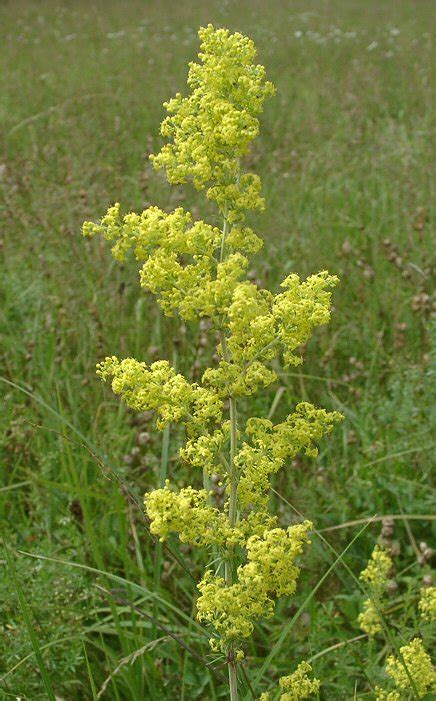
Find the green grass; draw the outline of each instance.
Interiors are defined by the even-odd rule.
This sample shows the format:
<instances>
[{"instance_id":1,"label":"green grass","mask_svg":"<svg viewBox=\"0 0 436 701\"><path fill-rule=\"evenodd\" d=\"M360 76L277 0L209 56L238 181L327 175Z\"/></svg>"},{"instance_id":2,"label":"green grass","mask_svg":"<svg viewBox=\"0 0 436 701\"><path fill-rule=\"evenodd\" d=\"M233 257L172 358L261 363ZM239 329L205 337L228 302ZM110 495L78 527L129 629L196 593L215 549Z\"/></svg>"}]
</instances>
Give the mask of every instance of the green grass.
<instances>
[{"instance_id":1,"label":"green grass","mask_svg":"<svg viewBox=\"0 0 436 701\"><path fill-rule=\"evenodd\" d=\"M146 154L158 149L163 100L184 86L187 62L197 54L197 27L210 21L251 35L277 92L262 117L262 133L249 160L263 179L268 211L251 222L267 243L253 263L253 274L272 290L291 269L303 275L326 268L340 277L332 323L318 332L306 349L303 369L281 377L283 392L273 415L278 419L300 398L344 412L347 420L322 445L317 461L298 460L277 479L275 504L284 524L295 518L289 504L311 518L319 530L378 514L416 515L408 528L398 519L395 533L402 550L397 564L400 589L409 603L427 568L417 566L415 544L431 540L431 487L434 366L431 314L431 84L431 2L356 0L269 2L31 2L3 2L0 9L0 171L2 375L0 525L9 553L0 560L3 640L0 644L0 698L46 699L49 690L64 699L95 699L108 678L104 699L225 699L226 686L209 653L208 634L191 618L195 580L205 564L200 555L172 542L157 554L140 506L142 493L160 483L161 438L143 416L139 423L95 378L95 363L107 354L142 357L176 357L178 369L193 377L199 329L161 318L153 299L139 290L135 265L117 266L104 242L83 240L79 229L84 219L97 219L111 202L120 201L124 209L141 210L151 202L167 208L181 204L209 217L202 198L188 189L171 188L151 168ZM380 531L376 521L353 542L363 524L322 532L333 551L315 536L296 600L280 602L275 618L258 628L247 658L246 675L253 685L270 652L275 651L256 694L304 658L316 657L313 668L323 682L322 699L372 698L371 687L381 679L380 649L361 638L356 621L362 596L356 580ZM173 430L169 437L169 471L182 484L186 478L175 459L181 435ZM267 413L275 393L257 399L256 411ZM138 435L148 431L153 435L146 445L137 445ZM249 683L241 678L242 695L249 697ZM309 596L336 560L329 577ZM199 358L206 366L212 347ZM162 577L156 576L156 564L162 559ZM406 633L416 629L408 618Z\"/></svg>"}]
</instances>

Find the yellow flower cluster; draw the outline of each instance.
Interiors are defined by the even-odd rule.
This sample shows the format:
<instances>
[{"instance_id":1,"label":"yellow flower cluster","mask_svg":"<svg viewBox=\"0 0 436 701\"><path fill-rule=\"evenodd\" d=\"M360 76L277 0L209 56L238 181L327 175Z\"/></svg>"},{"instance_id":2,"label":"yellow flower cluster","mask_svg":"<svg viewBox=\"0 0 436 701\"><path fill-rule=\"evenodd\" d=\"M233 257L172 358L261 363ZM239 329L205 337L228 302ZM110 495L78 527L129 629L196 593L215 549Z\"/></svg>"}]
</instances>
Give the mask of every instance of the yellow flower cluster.
<instances>
[{"instance_id":1,"label":"yellow flower cluster","mask_svg":"<svg viewBox=\"0 0 436 701\"><path fill-rule=\"evenodd\" d=\"M209 475L217 472L225 487L226 501L222 510L213 506L209 491L188 486L176 491L168 484L144 496L151 531L164 541L173 532L183 541L202 547L216 546L219 555L218 568L224 564L225 578L208 570L199 585L198 618L213 624L220 637L218 648L240 661L242 652L235 655L235 642L249 636L257 619L273 614L275 597L294 594L299 573L296 561L307 541L308 522L282 530L267 508L268 479L300 450L311 456L317 455L315 444L342 417L336 412L328 412L303 402L280 425L261 418L248 419L243 437L236 400L271 384L278 376L268 363L282 355L286 365L301 363L297 348L308 340L314 328L329 321L332 290L338 279L324 271L303 281L295 273L285 278L277 295L261 289L246 279L249 255L260 250L263 241L243 223L246 210L263 209L259 176L242 171L241 161L259 130L259 118L265 99L275 91L265 78L265 68L255 63L255 45L247 37L208 25L199 32L202 43L199 63L191 63L188 77L189 95L178 94L165 105L168 113L160 129L166 142L159 154L151 157L156 168L164 168L170 183L191 182L217 204L223 222L222 229L197 220L180 207L169 213L153 205L140 214L120 212L120 204L111 206L99 224L83 223L84 236L100 235L113 243L112 254L122 262L131 249L141 265L140 284L155 295L164 313L190 320L208 316L220 337L218 366L205 370L200 383L190 383L163 360L148 365L131 358L109 357L99 364L97 372L134 411L155 410L159 429L173 422L185 426L188 440L180 450L181 460ZM294 674L281 680L282 700L304 698L319 687L305 676L310 667L304 662ZM231 422L223 420L223 411L228 401Z\"/></svg>"},{"instance_id":2,"label":"yellow flower cluster","mask_svg":"<svg viewBox=\"0 0 436 701\"><path fill-rule=\"evenodd\" d=\"M277 350L270 347L277 339L277 330L271 310L274 297L268 290L262 290L248 280L237 285L234 291L231 303L228 310L227 324L229 331L228 347L232 354L234 361L241 364L250 362L257 358L261 360L270 360L275 357Z\"/></svg>"},{"instance_id":3,"label":"yellow flower cluster","mask_svg":"<svg viewBox=\"0 0 436 701\"><path fill-rule=\"evenodd\" d=\"M368 583L372 594L371 598L364 600L363 605L363 610L358 617L358 622L361 629L370 636L374 636L381 633L383 629L379 611L381 597L383 596L386 584L393 566L392 560L386 550L377 545L372 552L371 558L367 566L360 574L360 579Z\"/></svg>"},{"instance_id":4,"label":"yellow flower cluster","mask_svg":"<svg viewBox=\"0 0 436 701\"><path fill-rule=\"evenodd\" d=\"M283 677L279 680L280 689L284 692L280 697L280 701L297 701L309 698L312 695L318 693L320 686L320 681L317 679L311 679L307 676L312 672L312 666L305 661L299 664L295 672L289 676Z\"/></svg>"},{"instance_id":5,"label":"yellow flower cluster","mask_svg":"<svg viewBox=\"0 0 436 701\"><path fill-rule=\"evenodd\" d=\"M227 587L223 578L215 575L212 571L208 570L198 586L201 594L197 602L198 617L200 621L206 621L213 624L220 636L219 647L223 650L240 639L248 637L252 633L254 621L262 617L272 616L274 609L274 601L272 597L294 593L300 570L295 563L297 557L302 553L304 544L308 543L307 532L313 525L307 521L302 524L290 527L286 530L278 528L264 531L262 536L256 535L249 537L246 544L247 552L247 564L239 566L237 573L237 582Z\"/></svg>"},{"instance_id":6,"label":"yellow flower cluster","mask_svg":"<svg viewBox=\"0 0 436 701\"><path fill-rule=\"evenodd\" d=\"M176 373L167 361L162 360L149 365L130 358L120 361L113 355L97 365L97 373L103 380L112 379L112 388L115 394L120 394L128 406L137 411L154 409L159 417L156 425L161 429L170 422L185 424L190 433L202 432L209 422L219 422L222 417L222 403L219 397L212 391L201 387L195 383L190 383L181 375Z\"/></svg>"},{"instance_id":7,"label":"yellow flower cluster","mask_svg":"<svg viewBox=\"0 0 436 701\"><path fill-rule=\"evenodd\" d=\"M370 599L365 599L363 603L363 611L358 616L358 622L362 631L366 633L371 637L375 636L382 633L383 629L380 616L375 606L374 602Z\"/></svg>"},{"instance_id":8,"label":"yellow flower cluster","mask_svg":"<svg viewBox=\"0 0 436 701\"><path fill-rule=\"evenodd\" d=\"M420 600L418 605L422 618L427 621L431 623L436 622L436 587L426 587L421 590Z\"/></svg>"},{"instance_id":9,"label":"yellow flower cluster","mask_svg":"<svg viewBox=\"0 0 436 701\"><path fill-rule=\"evenodd\" d=\"M337 285L338 277L329 275L327 271L323 271L315 275L310 276L305 282L301 283L298 275L294 274L288 276L280 285L286 291L275 297L273 307L273 315L277 323L279 337L284 349L284 359L286 365L296 365L301 363L301 357L295 355L293 351L301 344L307 341L311 334L314 327L327 323L330 318L330 311L331 293L328 289Z\"/></svg>"},{"instance_id":10,"label":"yellow flower cluster","mask_svg":"<svg viewBox=\"0 0 436 701\"><path fill-rule=\"evenodd\" d=\"M286 460L292 459L298 453L302 451L307 455L313 457L317 455L317 449L313 443L331 431L335 422L340 421L343 417L337 412L328 412L323 409L319 409L306 402L297 404L295 412L289 415L284 422L274 425L269 419L252 418L247 421L245 431L251 442L244 442L240 450L235 457L235 462L240 472L240 478L238 488L238 497L242 508L252 506L265 507L266 503L270 477L284 466Z\"/></svg>"},{"instance_id":11,"label":"yellow flower cluster","mask_svg":"<svg viewBox=\"0 0 436 701\"><path fill-rule=\"evenodd\" d=\"M118 204L111 207L98 225L85 221L83 233L89 237L99 233L109 240L117 239L112 251L116 259L123 260L129 249L133 248L136 258L144 262L140 275L141 285L156 295L160 305L168 316L176 311L185 320L206 316L212 318L217 325L227 315L228 345L232 361L222 360L217 368L207 369L202 381L224 395L250 395L261 385L266 387L277 379L276 373L265 365L282 351L286 364L300 364L302 358L294 353L297 348L308 340L315 326L327 323L330 317L331 289L337 282L337 278L324 271L302 282L297 275L290 275L281 285L286 291L275 296L249 282L239 282L248 267L249 260L240 252L257 250L260 240L250 229L233 227L225 240L229 254L221 261L213 255L221 244L222 232L200 220L192 224L192 216L180 207L168 214L156 207L151 207L139 215L130 213L121 218Z\"/></svg>"},{"instance_id":12,"label":"yellow flower cluster","mask_svg":"<svg viewBox=\"0 0 436 701\"><path fill-rule=\"evenodd\" d=\"M232 546L241 540L241 534L239 530L230 528L228 519L225 513L208 504L209 493L205 489L197 490L189 486L176 493L170 489L169 480L163 489L156 489L145 495L145 506L146 512L151 522L151 532L159 536L161 541L165 540L171 531L179 534L180 541L200 546L215 544L222 546Z\"/></svg>"},{"instance_id":13,"label":"yellow flower cluster","mask_svg":"<svg viewBox=\"0 0 436 701\"><path fill-rule=\"evenodd\" d=\"M260 195L260 181L256 175L240 173L240 159L248 152L251 141L258 135L259 127L257 116L262 110L265 99L274 92L273 85L265 80L265 67L253 63L256 52L252 40L238 33L231 34L227 29L216 29L210 24L198 32L201 42L200 63L191 62L187 81L192 93L185 98L179 93L164 105L170 115L162 123L161 134L171 141L164 145L160 153L151 157L155 168L165 168L170 183L181 183L191 180L197 189L208 188L207 196L216 202L222 211L227 210L228 219L232 222L243 217L242 210L263 208L263 201Z\"/></svg>"},{"instance_id":14,"label":"yellow flower cluster","mask_svg":"<svg viewBox=\"0 0 436 701\"><path fill-rule=\"evenodd\" d=\"M116 242L111 250L116 260L123 261L129 250L133 249L136 259L140 261L146 261L156 249L163 250L168 254L174 252L178 255L188 254L192 256L212 256L215 249L219 246L221 239L221 233L218 229L211 226L202 221L198 221L192 225L192 215L180 207L168 214L156 206L149 207L140 214L130 212L122 217L120 211L120 205L117 203L111 207L98 225L86 221L83 226L84 235L90 237L100 234L107 240Z\"/></svg>"},{"instance_id":15,"label":"yellow flower cluster","mask_svg":"<svg viewBox=\"0 0 436 701\"><path fill-rule=\"evenodd\" d=\"M237 283L233 287L232 299L227 311L228 317L227 326L229 330L228 347L233 361L221 360L218 367L207 369L203 376L203 382L224 396L250 395L257 390L260 385L266 387L278 379L276 373L264 364L282 352L286 364L298 365L303 361L295 352L298 346L306 342L310 336L315 326L327 323L330 317L331 293L329 289L337 283L337 278L324 271L301 282L298 275L291 275L282 284L286 291L275 296L266 290L260 290L250 282Z\"/></svg>"},{"instance_id":16,"label":"yellow flower cluster","mask_svg":"<svg viewBox=\"0 0 436 701\"><path fill-rule=\"evenodd\" d=\"M231 424L227 421L222 424L220 429L217 429L211 433L205 433L197 438L192 438L187 441L184 447L180 449L179 453L182 459L193 467L196 467L206 471L210 475L217 472L217 465L220 453L222 452L224 445L228 439Z\"/></svg>"},{"instance_id":17,"label":"yellow flower cluster","mask_svg":"<svg viewBox=\"0 0 436 701\"><path fill-rule=\"evenodd\" d=\"M384 549L377 545L372 552L371 558L366 568L361 572L360 577L361 580L366 582L379 591L383 589L388 579L389 574L393 567L392 559Z\"/></svg>"},{"instance_id":18,"label":"yellow flower cluster","mask_svg":"<svg viewBox=\"0 0 436 701\"><path fill-rule=\"evenodd\" d=\"M248 396L256 392L259 386L267 387L277 379L277 374L272 370L259 361L253 362L245 367L233 362L222 360L217 368L208 368L204 373L202 379L203 383L212 388L221 396L228 397Z\"/></svg>"},{"instance_id":19,"label":"yellow flower cluster","mask_svg":"<svg viewBox=\"0 0 436 701\"><path fill-rule=\"evenodd\" d=\"M159 303L166 315L171 316L176 310L183 319L188 320L206 316L215 319L225 314L231 302L234 289L247 268L249 261L240 251L253 252L263 243L248 227L234 227L226 240L229 254L223 261L213 255L221 246L222 232L200 220L192 224L192 215L180 207L168 214L157 207L151 207L140 214L130 213L121 218L119 203L110 208L99 224L84 222L83 233L89 237L99 234L112 241L116 240L111 252L117 260L122 261L129 250L133 249L136 259L144 262L140 274L141 286L156 295Z\"/></svg>"},{"instance_id":20,"label":"yellow flower cluster","mask_svg":"<svg viewBox=\"0 0 436 701\"><path fill-rule=\"evenodd\" d=\"M298 666L294 673L288 676L282 677L279 681L280 690L283 692L280 696L280 701L301 701L308 698L314 694L317 694L320 688L320 681L317 679L312 679L308 676L312 671L311 665L307 662L303 660ZM271 694L268 692L261 694L260 701L271 701Z\"/></svg>"},{"instance_id":21,"label":"yellow flower cluster","mask_svg":"<svg viewBox=\"0 0 436 701\"><path fill-rule=\"evenodd\" d=\"M388 674L393 680L397 688L401 691L415 689L419 698L423 697L427 692L436 691L436 677L430 657L423 647L422 639L414 638L410 643L400 648L401 660L393 656L389 656L386 663L386 670Z\"/></svg>"},{"instance_id":22,"label":"yellow flower cluster","mask_svg":"<svg viewBox=\"0 0 436 701\"><path fill-rule=\"evenodd\" d=\"M338 278L323 271L315 275L311 275L303 283L297 274L289 275L280 285L286 291L274 296L268 291L259 289L249 282L243 282L235 287L232 300L228 310L228 320L229 336L228 345L235 363L250 363L271 360L282 350L286 364L296 365L301 363L301 358L293 352L308 340L315 327L326 323L330 320L331 290L338 282Z\"/></svg>"},{"instance_id":23,"label":"yellow flower cluster","mask_svg":"<svg viewBox=\"0 0 436 701\"><path fill-rule=\"evenodd\" d=\"M265 532L262 537L254 535L247 540L247 552L248 564L241 568L239 579L246 578L254 580L261 576L266 591L271 592L278 596L292 595L295 591L300 569L295 564L296 557L302 553L304 545L310 543L307 533L314 525L309 521L305 521L301 524L294 525L287 529L275 528Z\"/></svg>"},{"instance_id":24,"label":"yellow flower cluster","mask_svg":"<svg viewBox=\"0 0 436 701\"><path fill-rule=\"evenodd\" d=\"M389 691L385 690L379 686L375 686L376 701L400 701L401 698L399 692L395 690Z\"/></svg>"},{"instance_id":25,"label":"yellow flower cluster","mask_svg":"<svg viewBox=\"0 0 436 701\"><path fill-rule=\"evenodd\" d=\"M145 509L150 521L150 530L162 541L166 540L170 533L177 533L181 541L189 544L200 546L218 545L224 549L238 545L242 547L248 547L248 542L252 542L254 547L255 538L260 539L264 537L265 533L273 533L277 522L276 518L263 511L252 512L245 518L239 520L237 526L231 527L227 514L209 503L210 494L204 489L197 490L190 486L183 488L178 492L173 491L168 479L164 488L154 490L146 494L144 498Z\"/></svg>"}]
</instances>

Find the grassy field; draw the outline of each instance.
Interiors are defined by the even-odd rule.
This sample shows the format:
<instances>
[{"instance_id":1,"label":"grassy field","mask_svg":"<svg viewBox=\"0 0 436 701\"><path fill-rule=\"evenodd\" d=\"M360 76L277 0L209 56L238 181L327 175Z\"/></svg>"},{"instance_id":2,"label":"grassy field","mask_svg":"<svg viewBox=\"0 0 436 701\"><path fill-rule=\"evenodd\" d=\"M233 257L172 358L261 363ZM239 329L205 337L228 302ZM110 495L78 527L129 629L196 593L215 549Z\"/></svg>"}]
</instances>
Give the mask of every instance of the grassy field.
<instances>
[{"instance_id":1,"label":"grassy field","mask_svg":"<svg viewBox=\"0 0 436 701\"><path fill-rule=\"evenodd\" d=\"M322 535L314 537L296 598L281 601L275 617L255 630L241 684L244 698L254 698L302 659L312 658L324 699L372 699L374 685L383 679L382 646L368 641L356 623L363 596L357 579L380 533L379 520L363 529L365 518L394 514L398 557L393 609L410 605L430 565L421 561L420 542L431 543L434 371L431 283L431 1L333 0L182 2L65 2L19 0L0 3L0 51L1 401L0 526L6 547L0 559L0 699L226 699L223 669L211 669L207 637L191 614L195 582L204 565L200 555L171 542L156 577L155 546L139 506L143 492L158 484L161 441L148 416L134 417L95 377L95 363L106 355L171 358L189 379L208 363L214 348L199 346L199 330L161 317L153 298L140 291L135 264L116 265L103 241L84 241L79 230L84 219L98 219L115 200L126 210L141 210L152 203L169 209L181 204L207 217L204 200L188 188L171 188L150 167L147 155L159 148L163 101L185 86L186 65L198 52L197 28L209 21L252 36L277 92L262 116L262 133L249 160L263 180L268 210L250 221L267 242L251 273L272 290L292 270L304 275L326 268L342 279L335 293L333 323L317 332L307 348L302 369L282 375L278 419L301 398L344 412L346 419L322 445L317 460L297 459L277 481L274 505L285 525L294 519L293 508L311 518ZM187 480L175 456L182 436L170 433L170 470L181 485ZM257 400L256 411L269 411L275 390ZM416 623L410 617L399 637L414 633Z\"/></svg>"}]
</instances>

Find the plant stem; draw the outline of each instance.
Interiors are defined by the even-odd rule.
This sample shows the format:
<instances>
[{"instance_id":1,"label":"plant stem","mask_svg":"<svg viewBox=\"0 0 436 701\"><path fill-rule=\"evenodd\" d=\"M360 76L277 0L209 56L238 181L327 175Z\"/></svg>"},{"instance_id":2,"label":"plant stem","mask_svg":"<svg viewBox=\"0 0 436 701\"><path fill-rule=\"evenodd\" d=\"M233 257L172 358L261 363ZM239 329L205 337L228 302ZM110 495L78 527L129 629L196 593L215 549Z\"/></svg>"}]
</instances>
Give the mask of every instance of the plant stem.
<instances>
[{"instance_id":1,"label":"plant stem","mask_svg":"<svg viewBox=\"0 0 436 701\"><path fill-rule=\"evenodd\" d=\"M170 433L170 424L167 424L163 430L161 456L159 475L159 487L164 487L167 475L169 451ZM153 579L154 591L160 591L160 584L162 557L162 544L159 540L156 544ZM158 616L158 603L155 599L153 615L154 621L156 621ZM152 630L152 639L155 639L157 634L157 628L155 623L153 623Z\"/></svg>"},{"instance_id":2,"label":"plant stem","mask_svg":"<svg viewBox=\"0 0 436 701\"><path fill-rule=\"evenodd\" d=\"M230 437L230 465L231 475L230 473L231 486L229 510L229 520L232 527L236 524L237 518L237 471L234 462L237 450L237 412L236 401L234 398L230 398L229 402L230 408L230 422L231 426Z\"/></svg>"},{"instance_id":3,"label":"plant stem","mask_svg":"<svg viewBox=\"0 0 436 701\"><path fill-rule=\"evenodd\" d=\"M230 425L230 456L228 473L229 483L229 523L231 527L235 526L238 517L237 498L237 489L238 479L237 470L234 461L237 451L237 410L236 399L233 397L229 397ZM236 665L233 646L228 651L227 661L229 680L230 701L238 701L238 682ZM225 578L226 586L232 586L234 573L234 557L233 548L227 548L225 564ZM224 220L223 224L220 257L221 263L225 256L225 248L226 240L229 229L229 223L227 217L227 205L224 210ZM223 328L220 332L220 337L222 356L226 362L230 362L230 354L227 345L227 340Z\"/></svg>"},{"instance_id":4,"label":"plant stem","mask_svg":"<svg viewBox=\"0 0 436 701\"><path fill-rule=\"evenodd\" d=\"M230 419L230 449L229 472L229 522L231 527L235 526L238 514L237 507L237 470L234 461L237 450L237 407L235 397L229 397ZM225 566L225 578L227 587L233 585L233 555L232 548L229 548ZM230 356L228 351L225 333L221 330L220 335L223 358L228 361Z\"/></svg>"},{"instance_id":5,"label":"plant stem","mask_svg":"<svg viewBox=\"0 0 436 701\"><path fill-rule=\"evenodd\" d=\"M231 527L235 526L238 514L237 509L237 472L234 460L237 450L237 409L235 397L229 397L230 417L230 448L229 481L229 522ZM238 701L237 673L233 647L228 652L228 666L230 697L230 701ZM232 586L233 582L234 566L234 557L232 548L228 548L225 564L225 580L227 586ZM226 361L229 358L225 334L222 330L220 334L223 357Z\"/></svg>"},{"instance_id":6,"label":"plant stem","mask_svg":"<svg viewBox=\"0 0 436 701\"><path fill-rule=\"evenodd\" d=\"M229 480L229 522L231 527L234 527L237 521L237 471L234 462L237 450L237 410L236 399L233 397L229 397L230 421L230 456L228 472ZM223 214L223 224L220 257L221 263L225 257L225 246L226 240L229 230L229 223L227 217L228 208L226 204ZM228 557L226 561L225 578L227 586L231 586L233 582L233 559L232 550L229 549ZM227 345L227 340L224 329L220 330L220 337L222 356L226 362L230 362L231 358Z\"/></svg>"},{"instance_id":7,"label":"plant stem","mask_svg":"<svg viewBox=\"0 0 436 701\"><path fill-rule=\"evenodd\" d=\"M227 204L224 209L223 217L224 217L222 233L221 245L220 254L220 261L221 263L224 259L225 255L225 245L228 232L228 225L229 225L227 217Z\"/></svg>"},{"instance_id":8,"label":"plant stem","mask_svg":"<svg viewBox=\"0 0 436 701\"><path fill-rule=\"evenodd\" d=\"M230 696L230 701L238 701L238 682L237 678L236 665L234 660L229 660L228 665L229 678Z\"/></svg>"}]
</instances>

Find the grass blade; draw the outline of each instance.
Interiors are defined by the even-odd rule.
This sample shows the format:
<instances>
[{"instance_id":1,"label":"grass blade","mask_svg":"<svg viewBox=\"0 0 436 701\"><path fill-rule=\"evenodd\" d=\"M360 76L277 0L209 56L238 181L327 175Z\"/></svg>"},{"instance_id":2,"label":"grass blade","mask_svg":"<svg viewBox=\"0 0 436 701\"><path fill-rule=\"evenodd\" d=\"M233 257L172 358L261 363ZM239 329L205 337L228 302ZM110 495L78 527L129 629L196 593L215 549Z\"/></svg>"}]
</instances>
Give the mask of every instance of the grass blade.
<instances>
[{"instance_id":1,"label":"grass blade","mask_svg":"<svg viewBox=\"0 0 436 701\"><path fill-rule=\"evenodd\" d=\"M87 653L85 645L83 641L83 648L86 664L86 666L90 683L93 701L98 701L98 697L95 683Z\"/></svg>"}]
</instances>

